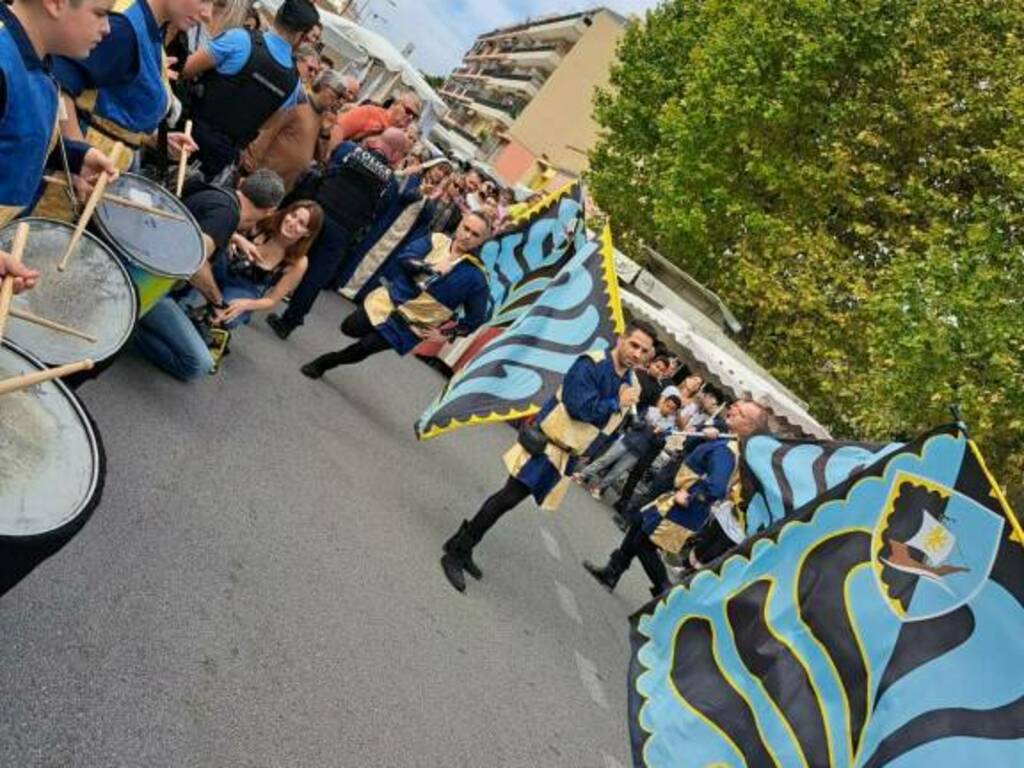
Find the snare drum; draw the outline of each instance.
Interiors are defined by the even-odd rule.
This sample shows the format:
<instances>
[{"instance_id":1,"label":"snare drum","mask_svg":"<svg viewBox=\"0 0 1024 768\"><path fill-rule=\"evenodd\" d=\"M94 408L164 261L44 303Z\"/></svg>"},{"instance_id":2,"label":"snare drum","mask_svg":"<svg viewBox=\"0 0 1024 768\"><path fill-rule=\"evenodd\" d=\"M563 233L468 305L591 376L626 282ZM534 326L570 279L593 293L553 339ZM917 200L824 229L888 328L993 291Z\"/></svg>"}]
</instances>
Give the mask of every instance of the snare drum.
<instances>
[{"instance_id":1,"label":"snare drum","mask_svg":"<svg viewBox=\"0 0 1024 768\"><path fill-rule=\"evenodd\" d=\"M40 278L35 288L14 297L12 306L78 330L98 339L93 342L36 325L12 316L8 321L5 336L52 367L88 358L100 363L113 357L128 340L134 329L138 312L138 300L135 288L126 270L110 250L99 240L87 232L83 234L64 272L57 270L75 226L64 222L38 218L21 219L31 226L24 256L24 264L40 272ZM0 250L10 251L18 221L0 230Z\"/></svg>"},{"instance_id":2,"label":"snare drum","mask_svg":"<svg viewBox=\"0 0 1024 768\"><path fill-rule=\"evenodd\" d=\"M5 593L40 563L63 547L84 525L100 500L105 474L105 456L99 435L86 409L62 382L54 380L12 394L0 395L0 594ZM0 380L42 369L44 364L5 340L0 347Z\"/></svg>"},{"instance_id":3,"label":"snare drum","mask_svg":"<svg viewBox=\"0 0 1024 768\"><path fill-rule=\"evenodd\" d=\"M172 193L150 180L138 175L125 173L107 187L108 192L144 205L176 214L181 219L173 219L151 214L104 200L97 207L92 221L98 233L124 263L138 291L140 302L140 315L144 315L180 281L189 279L205 261L205 249L201 231L188 209Z\"/></svg>"}]
</instances>

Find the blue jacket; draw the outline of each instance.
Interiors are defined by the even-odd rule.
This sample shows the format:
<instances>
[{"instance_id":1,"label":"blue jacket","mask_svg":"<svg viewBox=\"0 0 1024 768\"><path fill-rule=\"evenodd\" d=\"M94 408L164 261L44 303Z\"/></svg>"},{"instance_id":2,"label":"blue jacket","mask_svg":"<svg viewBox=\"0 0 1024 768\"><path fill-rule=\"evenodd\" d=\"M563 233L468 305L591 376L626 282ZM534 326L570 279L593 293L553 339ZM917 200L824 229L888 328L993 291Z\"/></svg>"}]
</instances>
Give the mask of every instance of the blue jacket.
<instances>
[{"instance_id":1,"label":"blue jacket","mask_svg":"<svg viewBox=\"0 0 1024 768\"><path fill-rule=\"evenodd\" d=\"M685 507L674 503L664 517L694 532L700 530L708 519L711 507L715 502L725 499L729 492L729 483L736 465L736 456L730 448L728 440L721 438L698 445L689 455L683 464L700 478L688 488L689 499ZM652 533L662 521L662 514L652 506L644 509L643 518L643 527L646 533Z\"/></svg>"}]
</instances>

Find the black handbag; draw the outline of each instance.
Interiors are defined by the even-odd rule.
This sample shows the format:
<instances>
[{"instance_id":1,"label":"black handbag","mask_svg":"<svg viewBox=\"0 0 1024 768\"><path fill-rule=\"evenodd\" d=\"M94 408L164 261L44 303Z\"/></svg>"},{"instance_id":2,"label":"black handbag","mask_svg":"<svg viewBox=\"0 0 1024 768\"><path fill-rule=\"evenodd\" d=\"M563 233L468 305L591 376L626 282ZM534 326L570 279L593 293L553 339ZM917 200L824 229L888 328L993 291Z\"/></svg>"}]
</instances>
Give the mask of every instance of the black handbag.
<instances>
[{"instance_id":1,"label":"black handbag","mask_svg":"<svg viewBox=\"0 0 1024 768\"><path fill-rule=\"evenodd\" d=\"M532 422L523 422L520 426L518 434L518 443L533 457L544 455L549 439L537 424Z\"/></svg>"}]
</instances>

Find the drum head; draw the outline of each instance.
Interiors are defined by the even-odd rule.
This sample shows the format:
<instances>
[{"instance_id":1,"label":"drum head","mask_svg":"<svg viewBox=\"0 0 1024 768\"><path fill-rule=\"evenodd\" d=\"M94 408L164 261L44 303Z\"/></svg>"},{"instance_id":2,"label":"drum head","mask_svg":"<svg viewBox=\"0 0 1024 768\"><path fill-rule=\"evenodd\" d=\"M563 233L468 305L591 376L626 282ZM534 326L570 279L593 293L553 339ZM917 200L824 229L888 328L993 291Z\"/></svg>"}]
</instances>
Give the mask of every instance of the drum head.
<instances>
[{"instance_id":1,"label":"drum head","mask_svg":"<svg viewBox=\"0 0 1024 768\"><path fill-rule=\"evenodd\" d=\"M118 179L107 187L108 192L144 205L184 216L184 221L151 214L104 200L97 206L94 221L105 240L121 255L131 260L147 271L160 276L184 279L191 277L201 266L206 255L201 231L186 207L167 190L146 178L132 174L121 174Z\"/></svg>"},{"instance_id":2,"label":"drum head","mask_svg":"<svg viewBox=\"0 0 1024 768\"><path fill-rule=\"evenodd\" d=\"M63 222L29 217L30 232L23 258L26 265L41 272L36 288L15 296L12 306L91 335L98 340L93 342L10 317L5 336L51 366L88 358L100 363L116 354L129 338L135 326L138 311L136 290L124 266L103 243L87 232L83 234L64 272L57 269L74 230L73 226ZM0 250L10 250L18 221L0 231Z\"/></svg>"},{"instance_id":3,"label":"drum head","mask_svg":"<svg viewBox=\"0 0 1024 768\"><path fill-rule=\"evenodd\" d=\"M103 456L98 437L84 408L75 396L59 381L50 381L13 394L0 395L0 537L25 537L54 532L76 522L76 518L91 509L101 490ZM0 379L36 371L43 367L41 363L5 340L0 350Z\"/></svg>"}]
</instances>

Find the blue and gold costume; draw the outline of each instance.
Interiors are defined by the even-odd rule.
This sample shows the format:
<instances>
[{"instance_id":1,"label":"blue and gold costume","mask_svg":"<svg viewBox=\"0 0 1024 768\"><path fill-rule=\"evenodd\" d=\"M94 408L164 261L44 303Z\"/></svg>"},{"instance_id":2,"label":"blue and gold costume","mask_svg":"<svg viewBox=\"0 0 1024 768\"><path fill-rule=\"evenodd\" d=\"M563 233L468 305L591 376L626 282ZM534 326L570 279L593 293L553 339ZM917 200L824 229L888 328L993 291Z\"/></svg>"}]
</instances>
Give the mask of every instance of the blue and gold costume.
<instances>
[{"instance_id":1,"label":"blue and gold costume","mask_svg":"<svg viewBox=\"0 0 1024 768\"><path fill-rule=\"evenodd\" d=\"M529 488L536 501L543 509L556 510L566 491L576 458L586 453L596 442L604 440L619 427L628 409L620 407L619 392L623 385L637 386L631 370L621 375L616 371L610 352L594 351L578 358L566 374L559 392L548 401L537 415L535 422L549 439L544 455L533 457L518 442L504 455L504 462L511 476Z\"/></svg>"},{"instance_id":2,"label":"blue and gold costume","mask_svg":"<svg viewBox=\"0 0 1024 768\"><path fill-rule=\"evenodd\" d=\"M164 56L162 32L146 0L117 0L110 18L111 33L81 62L59 57L55 64L55 73L62 89L74 99L82 131L89 143L109 153L116 140L133 149L139 149L156 130L167 112L170 101L170 90ZM131 158L127 158L122 169L127 168Z\"/></svg>"},{"instance_id":3,"label":"blue and gold costume","mask_svg":"<svg viewBox=\"0 0 1024 768\"><path fill-rule=\"evenodd\" d=\"M41 179L49 157L53 154L57 141L58 89L50 74L50 60L39 57L17 19L6 5L0 5L0 227L20 215L30 213L38 198ZM65 142L71 172L79 172L88 146L78 142Z\"/></svg>"},{"instance_id":4,"label":"blue and gold costume","mask_svg":"<svg viewBox=\"0 0 1024 768\"><path fill-rule=\"evenodd\" d=\"M368 294L363 306L371 323L379 334L402 356L419 344L421 339L412 329L437 327L456 317L459 309L463 310L456 327L456 333L460 335L471 333L487 319L489 296L486 276L481 262L474 256L467 254L458 259L447 273L431 278L423 288L404 274L400 275L387 287L381 287ZM445 235L434 235L433 248L426 260L429 265L449 257L451 242Z\"/></svg>"},{"instance_id":5,"label":"blue and gold costume","mask_svg":"<svg viewBox=\"0 0 1024 768\"><path fill-rule=\"evenodd\" d=\"M738 474L739 470L738 445L735 441L718 439L702 443L690 453L676 475L675 490L667 492L641 510L641 526L652 542L665 552L678 553L689 537L703 528L709 517L713 505L739 492ZM684 507L674 502L674 495L679 490L686 490L690 499Z\"/></svg>"}]
</instances>

